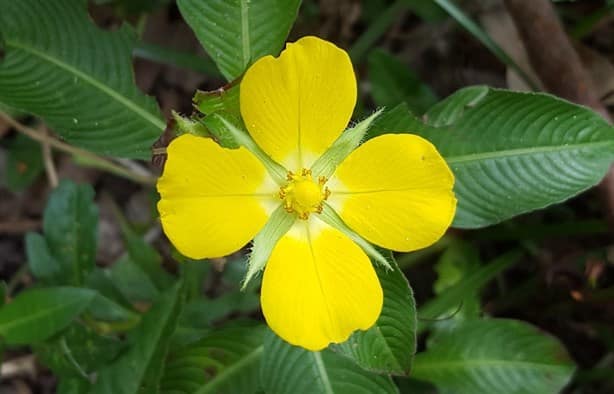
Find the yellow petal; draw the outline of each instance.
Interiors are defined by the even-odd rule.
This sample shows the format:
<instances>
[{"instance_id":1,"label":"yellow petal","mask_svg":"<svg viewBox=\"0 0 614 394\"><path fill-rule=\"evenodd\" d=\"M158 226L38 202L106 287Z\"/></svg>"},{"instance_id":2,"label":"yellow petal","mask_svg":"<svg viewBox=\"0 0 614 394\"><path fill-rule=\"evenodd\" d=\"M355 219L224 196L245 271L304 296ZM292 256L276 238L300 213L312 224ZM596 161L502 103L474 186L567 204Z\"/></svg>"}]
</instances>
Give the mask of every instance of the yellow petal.
<instances>
[{"instance_id":1,"label":"yellow petal","mask_svg":"<svg viewBox=\"0 0 614 394\"><path fill-rule=\"evenodd\" d=\"M181 253L191 258L198 259L224 256L241 248L261 229L268 217L267 205L273 201L276 190L263 166L251 153L244 148L233 150L222 148L211 139L198 137L187 134L174 139L166 150L168 156L162 177L158 181L157 187L161 197L158 208L163 229L170 240Z\"/></svg>"},{"instance_id":2,"label":"yellow petal","mask_svg":"<svg viewBox=\"0 0 614 394\"><path fill-rule=\"evenodd\" d=\"M292 229L278 242L266 266L262 286L261 302L264 315L268 324L275 333L289 343L314 351L322 349L330 343L339 343L345 341L353 331L359 329L366 330L374 324L380 314L383 300L382 290L375 272L369 259L360 248L341 232L315 219L297 221Z\"/></svg>"},{"instance_id":3,"label":"yellow petal","mask_svg":"<svg viewBox=\"0 0 614 394\"><path fill-rule=\"evenodd\" d=\"M453 192L454 177L446 163L433 145L423 138L408 134L386 134L368 141L354 151L340 164L328 185L331 191L328 203L337 211L348 226L369 241L386 248L398 251L409 251L426 247L439 239L450 225L455 213L456 201Z\"/></svg>"},{"instance_id":4,"label":"yellow petal","mask_svg":"<svg viewBox=\"0 0 614 394\"><path fill-rule=\"evenodd\" d=\"M351 117L356 100L356 81L351 61L347 53L331 43L315 37L305 37L294 43L289 43L279 57L265 56L252 65L243 77L240 90L240 102L241 112L247 128L258 145L276 161L292 171L308 168L332 143L346 127Z\"/></svg>"}]
</instances>

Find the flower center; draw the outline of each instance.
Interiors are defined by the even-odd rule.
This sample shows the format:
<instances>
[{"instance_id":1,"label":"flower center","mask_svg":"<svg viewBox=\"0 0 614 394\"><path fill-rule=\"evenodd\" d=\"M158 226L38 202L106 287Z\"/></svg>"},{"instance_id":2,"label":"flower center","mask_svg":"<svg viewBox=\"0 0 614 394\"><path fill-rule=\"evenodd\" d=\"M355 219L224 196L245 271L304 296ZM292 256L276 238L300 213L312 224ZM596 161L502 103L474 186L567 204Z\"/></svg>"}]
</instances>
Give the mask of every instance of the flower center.
<instances>
[{"instance_id":1,"label":"flower center","mask_svg":"<svg viewBox=\"0 0 614 394\"><path fill-rule=\"evenodd\" d=\"M291 213L295 211L300 219L307 219L311 212L321 213L323 208L323 202L327 199L330 194L329 189L324 186L327 180L326 177L320 176L316 183L313 178L310 170L306 169L302 169L298 175L288 171L287 178L289 182L284 186L280 188L279 196L283 201L284 208Z\"/></svg>"}]
</instances>

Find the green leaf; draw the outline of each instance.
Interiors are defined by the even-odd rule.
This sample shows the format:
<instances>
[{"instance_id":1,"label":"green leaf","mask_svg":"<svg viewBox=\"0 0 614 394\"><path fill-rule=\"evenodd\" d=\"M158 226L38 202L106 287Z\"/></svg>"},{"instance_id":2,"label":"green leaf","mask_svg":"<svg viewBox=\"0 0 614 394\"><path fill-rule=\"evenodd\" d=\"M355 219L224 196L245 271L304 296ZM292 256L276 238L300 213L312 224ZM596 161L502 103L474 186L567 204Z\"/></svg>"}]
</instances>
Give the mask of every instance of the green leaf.
<instances>
[{"instance_id":1,"label":"green leaf","mask_svg":"<svg viewBox=\"0 0 614 394\"><path fill-rule=\"evenodd\" d=\"M376 270L379 280L384 292L384 304L380 315L375 325L366 331L357 331L344 343L334 346L333 349L351 358L363 368L378 373L400 375L407 375L411 369L412 360L416 350L416 307L411 288L405 276L394 262L392 270L387 270L376 264Z\"/></svg>"},{"instance_id":2,"label":"green leaf","mask_svg":"<svg viewBox=\"0 0 614 394\"><path fill-rule=\"evenodd\" d=\"M88 393L91 386L89 382L85 378L65 377L59 377L59 381L57 389L57 394L79 394Z\"/></svg>"},{"instance_id":3,"label":"green leaf","mask_svg":"<svg viewBox=\"0 0 614 394\"><path fill-rule=\"evenodd\" d=\"M50 283L59 283L62 281L61 274L61 265L52 255L48 247L46 239L40 234L31 232L26 234L25 241L25 247L28 260L28 266L31 273L39 280L44 282L47 281Z\"/></svg>"},{"instance_id":4,"label":"green leaf","mask_svg":"<svg viewBox=\"0 0 614 394\"><path fill-rule=\"evenodd\" d=\"M3 39L5 55L0 61L0 101L12 107L40 116L55 131L68 142L101 154L145 159L150 157L150 147L165 128L155 101L141 93L134 83L131 53L135 35L131 28L125 25L117 32L105 32L96 27L89 17L86 10L87 0L57 0L53 1L35 0L0 0L0 32Z\"/></svg>"},{"instance_id":5,"label":"green leaf","mask_svg":"<svg viewBox=\"0 0 614 394\"><path fill-rule=\"evenodd\" d=\"M108 5L113 6L114 10L117 14L119 16L126 18L130 16L137 16L143 13L150 13L159 8L170 3L171 0L92 0L93 3L101 5Z\"/></svg>"},{"instance_id":6,"label":"green leaf","mask_svg":"<svg viewBox=\"0 0 614 394\"><path fill-rule=\"evenodd\" d=\"M425 115L426 125L399 106L383 114L369 131L370 138L388 132L398 133L407 132L421 135L432 142L449 164L455 176L455 192L458 204L453 226L463 228L476 228L495 224L520 214L543 208L570 198L598 183L603 177L614 159L614 129L593 111L546 94L522 93L479 87L472 87L460 90L435 106Z\"/></svg>"},{"instance_id":7,"label":"green leaf","mask_svg":"<svg viewBox=\"0 0 614 394\"><path fill-rule=\"evenodd\" d=\"M492 91L487 86L471 86L459 90L438 103L431 108L424 117L427 124L431 126L438 127L452 125L462 116L465 110L475 106Z\"/></svg>"},{"instance_id":8,"label":"green leaf","mask_svg":"<svg viewBox=\"0 0 614 394\"><path fill-rule=\"evenodd\" d=\"M415 133L428 127L412 114L406 102L404 102L389 109L386 109L373 123L367 132L366 140L384 134L404 132Z\"/></svg>"},{"instance_id":9,"label":"green leaf","mask_svg":"<svg viewBox=\"0 0 614 394\"><path fill-rule=\"evenodd\" d=\"M460 281L469 273L479 269L480 263L479 253L476 247L468 242L456 241L449 246L436 263L434 268L437 274L437 279L433 286L434 294L439 294L446 289L454 285Z\"/></svg>"},{"instance_id":10,"label":"green leaf","mask_svg":"<svg viewBox=\"0 0 614 394\"><path fill-rule=\"evenodd\" d=\"M131 347L116 362L100 371L95 385L91 394L120 394L155 393L159 392L159 386L164 360L168 349L169 339L175 327L182 302L182 296L179 285L177 284L161 295L157 303L144 315L140 325L131 332Z\"/></svg>"},{"instance_id":11,"label":"green leaf","mask_svg":"<svg viewBox=\"0 0 614 394\"><path fill-rule=\"evenodd\" d=\"M254 393L260 388L259 373L265 330L265 326L249 324L223 328L211 333L201 340L182 348L174 350L169 356L162 381L162 393L185 394L228 393Z\"/></svg>"},{"instance_id":12,"label":"green leaf","mask_svg":"<svg viewBox=\"0 0 614 394\"><path fill-rule=\"evenodd\" d=\"M261 0L257 1L245 0L212 1L190 0L177 0L178 6L185 20L195 32L197 37L207 52L213 59L224 76L229 80L233 80L242 74L250 64L265 55L277 55L281 49L291 27L297 15L301 0Z\"/></svg>"},{"instance_id":13,"label":"green leaf","mask_svg":"<svg viewBox=\"0 0 614 394\"><path fill-rule=\"evenodd\" d=\"M113 328L122 327L133 327L140 319L140 315L134 312L131 306L126 306L119 303L112 299L102 294L98 293L97 294L87 309L88 314L87 317L90 318L90 322L95 321L94 325L97 325L100 332L110 332L114 331Z\"/></svg>"},{"instance_id":14,"label":"green leaf","mask_svg":"<svg viewBox=\"0 0 614 394\"><path fill-rule=\"evenodd\" d=\"M368 58L368 66L369 78L371 82L371 93L376 105L380 107L388 107L392 108L402 102L405 102L413 113L422 114L437 102L437 98L428 85L424 84L414 72L405 64L384 50L376 49L371 52Z\"/></svg>"},{"instance_id":15,"label":"green leaf","mask_svg":"<svg viewBox=\"0 0 614 394\"><path fill-rule=\"evenodd\" d=\"M0 335L8 345L30 344L45 340L65 328L73 319L84 311L96 295L94 291L84 289L65 287L52 287L41 289L30 290L19 294L12 302L0 308Z\"/></svg>"},{"instance_id":16,"label":"green leaf","mask_svg":"<svg viewBox=\"0 0 614 394\"><path fill-rule=\"evenodd\" d=\"M213 266L201 261L180 261L182 270L182 278L192 287L190 300L184 307L178 323L178 327L172 339L174 345L182 346L200 339L220 323L226 321L230 318L239 319L243 316L250 316L260 308L260 297L259 292L261 281L259 277L255 278L241 291L241 282L245 277L247 270L247 256L241 255L226 261L221 277L217 281L218 285L226 291L212 298L202 295L203 276L208 275Z\"/></svg>"},{"instance_id":17,"label":"green leaf","mask_svg":"<svg viewBox=\"0 0 614 394\"><path fill-rule=\"evenodd\" d=\"M162 291L170 287L173 282L173 277L162 268L162 259L158 252L139 235L134 232L124 220L120 220L123 234L129 258L137 266L145 273L158 290Z\"/></svg>"},{"instance_id":18,"label":"green leaf","mask_svg":"<svg viewBox=\"0 0 614 394\"><path fill-rule=\"evenodd\" d=\"M180 255L177 251L172 254L179 266L179 276L184 282L184 286L186 293L186 302L198 299L201 297L203 289L203 285L210 277L214 268L213 265L201 260L193 260ZM224 270L226 270L228 266L228 261L224 266ZM239 278L236 283L238 288ZM181 258L175 258L176 255Z\"/></svg>"},{"instance_id":19,"label":"green leaf","mask_svg":"<svg viewBox=\"0 0 614 394\"><path fill-rule=\"evenodd\" d=\"M127 299L133 302L151 302L159 295L159 291L151 279L129 256L125 256L110 267L107 272L112 282L116 288Z\"/></svg>"},{"instance_id":20,"label":"green leaf","mask_svg":"<svg viewBox=\"0 0 614 394\"><path fill-rule=\"evenodd\" d=\"M60 265L63 281L70 284L77 285L83 284L85 276L95 267L95 258L97 239L98 207L93 203L94 191L90 185L78 185L68 180L63 180L50 196L45 209L43 220L43 229L47 245L51 254Z\"/></svg>"},{"instance_id":21,"label":"green leaf","mask_svg":"<svg viewBox=\"0 0 614 394\"><path fill-rule=\"evenodd\" d=\"M437 394L440 392L433 385L427 382L418 380L411 378L401 378L397 377L395 380L401 394Z\"/></svg>"},{"instance_id":22,"label":"green leaf","mask_svg":"<svg viewBox=\"0 0 614 394\"><path fill-rule=\"evenodd\" d=\"M222 121L216 117L209 117L207 116L216 113L225 117L230 123L246 133L244 124L241 117L240 110L240 85L232 83L213 91L197 91L193 98L193 103L200 113L192 116L191 120L194 124L193 130L200 134L207 133L203 135L213 137L219 145L226 148L235 149L239 147L241 138L237 139L234 135L232 131L228 129Z\"/></svg>"},{"instance_id":23,"label":"green leaf","mask_svg":"<svg viewBox=\"0 0 614 394\"><path fill-rule=\"evenodd\" d=\"M173 277L162 267L162 258L155 248L145 241L141 235L136 233L117 206L113 205L113 210L120 226L126 249L126 254L121 257L119 261L110 268L107 272L115 283L117 287L127 298L140 301L153 300L159 292L168 289L174 282Z\"/></svg>"},{"instance_id":24,"label":"green leaf","mask_svg":"<svg viewBox=\"0 0 614 394\"><path fill-rule=\"evenodd\" d=\"M17 118L25 117L29 115L28 113L21 111L11 107L6 104L0 102L0 111L3 112L10 117ZM2 40L0 40L0 62L3 55L2 55L4 48L4 44Z\"/></svg>"},{"instance_id":25,"label":"green leaf","mask_svg":"<svg viewBox=\"0 0 614 394\"><path fill-rule=\"evenodd\" d=\"M99 268L95 268L87 277L85 280L85 286L95 290L102 296L117 304L125 309L130 309L132 306L130 302L119 290L113 280L112 277L107 269ZM102 304L102 312L108 310Z\"/></svg>"},{"instance_id":26,"label":"green leaf","mask_svg":"<svg viewBox=\"0 0 614 394\"><path fill-rule=\"evenodd\" d=\"M459 321L437 332L430 342L427 350L416 356L412 373L412 377L431 382L443 392L461 394L535 394L559 393L569 381L575 369L574 364L559 341L528 324L520 321L500 319Z\"/></svg>"},{"instance_id":27,"label":"green leaf","mask_svg":"<svg viewBox=\"0 0 614 394\"><path fill-rule=\"evenodd\" d=\"M456 310L460 307L463 308L466 299L469 303L474 299L477 292L498 274L517 262L522 255L522 252L516 250L503 254L491 262L468 274L460 281L444 290L436 297L419 308L418 313L421 318L434 319L451 310ZM419 324L418 333L429 327L428 324Z\"/></svg>"},{"instance_id":28,"label":"green leaf","mask_svg":"<svg viewBox=\"0 0 614 394\"><path fill-rule=\"evenodd\" d=\"M390 377L377 375L362 369L349 359L330 350L314 352L290 345L271 332L265 339L263 356L260 373L262 385L265 392L278 394L313 393L339 394L346 393L352 394L397 393L397 389Z\"/></svg>"},{"instance_id":29,"label":"green leaf","mask_svg":"<svg viewBox=\"0 0 614 394\"><path fill-rule=\"evenodd\" d=\"M42 172L43 168L42 152L39 143L22 134L19 134L7 145L8 151L6 166L6 182L8 189L15 192L23 190L30 186Z\"/></svg>"},{"instance_id":30,"label":"green leaf","mask_svg":"<svg viewBox=\"0 0 614 394\"><path fill-rule=\"evenodd\" d=\"M468 243L460 241L456 241L449 246L439 259L435 265L435 270L438 276L433 286L434 293L438 295L442 293L447 289L452 287L467 277L480 269L480 259L478 251L474 246ZM480 289L478 285L476 289L468 289L463 296L461 308L458 311L458 304L451 308L445 313L453 319L458 319L475 318L479 317L481 308L478 290Z\"/></svg>"},{"instance_id":31,"label":"green leaf","mask_svg":"<svg viewBox=\"0 0 614 394\"><path fill-rule=\"evenodd\" d=\"M99 335L91 329L78 323L73 323L59 336L35 347L35 352L40 361L52 370L56 376L68 376L81 377L96 370L114 359L124 345L116 338Z\"/></svg>"},{"instance_id":32,"label":"green leaf","mask_svg":"<svg viewBox=\"0 0 614 394\"><path fill-rule=\"evenodd\" d=\"M218 322L232 314L246 313L256 311L260 305L258 293L252 289L248 289L244 291L237 290L223 294L215 298L210 298L202 297L191 302L185 305L179 321L201 328L211 328L216 321Z\"/></svg>"},{"instance_id":33,"label":"green leaf","mask_svg":"<svg viewBox=\"0 0 614 394\"><path fill-rule=\"evenodd\" d=\"M455 192L459 202L453 226L467 228L482 227L503 221L516 215L545 207L565 200L598 183L604 176L614 159L614 130L597 113L546 94L528 94L493 89L479 98L467 102L463 91L457 93L464 110L451 119L452 123L443 130L425 130L421 134L434 143L451 167L456 177ZM440 111L459 106L454 94ZM429 122L434 119L429 111ZM434 118L439 123L440 115Z\"/></svg>"},{"instance_id":34,"label":"green leaf","mask_svg":"<svg viewBox=\"0 0 614 394\"><path fill-rule=\"evenodd\" d=\"M8 287L6 282L4 280L0 280L0 307L6 303L6 299L8 291Z\"/></svg>"}]
</instances>

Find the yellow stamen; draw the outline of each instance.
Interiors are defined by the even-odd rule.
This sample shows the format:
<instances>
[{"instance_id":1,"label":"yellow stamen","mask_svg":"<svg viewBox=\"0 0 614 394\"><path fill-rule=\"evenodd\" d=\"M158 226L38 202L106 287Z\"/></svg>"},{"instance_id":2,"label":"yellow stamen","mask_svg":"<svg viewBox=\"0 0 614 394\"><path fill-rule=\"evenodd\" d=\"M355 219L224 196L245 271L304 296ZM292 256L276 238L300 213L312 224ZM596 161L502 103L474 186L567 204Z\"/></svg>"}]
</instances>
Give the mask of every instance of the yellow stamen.
<instances>
[{"instance_id":1,"label":"yellow stamen","mask_svg":"<svg viewBox=\"0 0 614 394\"><path fill-rule=\"evenodd\" d=\"M279 194L279 198L283 200L283 206L289 213L296 212L299 219L307 220L311 213L321 213L323 208L323 202L327 199L330 194L330 190L324 186L327 180L326 177L320 176L316 182L312 177L311 170L303 168L297 175L289 171L287 177L289 182L284 186L280 188Z\"/></svg>"}]
</instances>

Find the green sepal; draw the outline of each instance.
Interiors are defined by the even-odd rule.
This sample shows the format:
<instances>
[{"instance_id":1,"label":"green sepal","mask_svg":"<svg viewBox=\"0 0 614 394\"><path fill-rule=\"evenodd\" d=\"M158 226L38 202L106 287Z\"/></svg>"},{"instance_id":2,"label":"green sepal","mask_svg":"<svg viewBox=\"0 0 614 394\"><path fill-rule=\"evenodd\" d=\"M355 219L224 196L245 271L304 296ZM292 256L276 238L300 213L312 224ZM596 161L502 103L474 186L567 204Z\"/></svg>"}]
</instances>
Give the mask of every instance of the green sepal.
<instances>
[{"instance_id":1,"label":"green sepal","mask_svg":"<svg viewBox=\"0 0 614 394\"><path fill-rule=\"evenodd\" d=\"M202 114L207 115L221 111L226 111L236 116L240 116L240 84L234 83L225 86L213 91L204 91L198 90L193 97L193 101L194 105Z\"/></svg>"},{"instance_id":2,"label":"green sepal","mask_svg":"<svg viewBox=\"0 0 614 394\"><path fill-rule=\"evenodd\" d=\"M252 251L249 257L247 272L242 285L242 290L244 290L253 276L263 269L271 254L273 249L281 237L286 234L296 220L296 214L289 214L281 204L273 213L263 228L254 238Z\"/></svg>"},{"instance_id":3,"label":"green sepal","mask_svg":"<svg viewBox=\"0 0 614 394\"><path fill-rule=\"evenodd\" d=\"M363 249L363 251L375 261L387 269L391 270L392 268L391 263L379 249L367 241L347 226L341 218L332 207L325 203L324 202L322 213L318 217L324 222L340 231L351 239Z\"/></svg>"},{"instance_id":4,"label":"green sepal","mask_svg":"<svg viewBox=\"0 0 614 394\"><path fill-rule=\"evenodd\" d=\"M173 110L172 112L172 116L175 122L175 131L177 136L185 134L190 134L203 137L211 137L211 135L208 131L206 127L199 121L189 117L184 117L180 115L180 114Z\"/></svg>"},{"instance_id":5,"label":"green sepal","mask_svg":"<svg viewBox=\"0 0 614 394\"><path fill-rule=\"evenodd\" d=\"M241 120L236 116L224 111L223 115L219 113L206 116L200 120L210 134L221 147L229 149L238 149L241 145L241 144L230 130L226 123L221 121L222 117L229 124L239 130L243 128Z\"/></svg>"},{"instance_id":6,"label":"green sepal","mask_svg":"<svg viewBox=\"0 0 614 394\"><path fill-rule=\"evenodd\" d=\"M265 167L275 182L283 186L287 181L287 177L288 171L282 166L269 157L253 140L244 129L231 120L232 116L228 114L224 114L217 112L204 118L205 125L212 133L217 132L221 132L226 133L231 136L238 145L243 146L258 158Z\"/></svg>"},{"instance_id":7,"label":"green sepal","mask_svg":"<svg viewBox=\"0 0 614 394\"><path fill-rule=\"evenodd\" d=\"M339 164L361 143L373 121L382 113L383 109L380 109L353 127L348 129L330 146L326 152L315 161L311 168L312 173L316 179L320 176L328 178L332 175Z\"/></svg>"}]
</instances>

